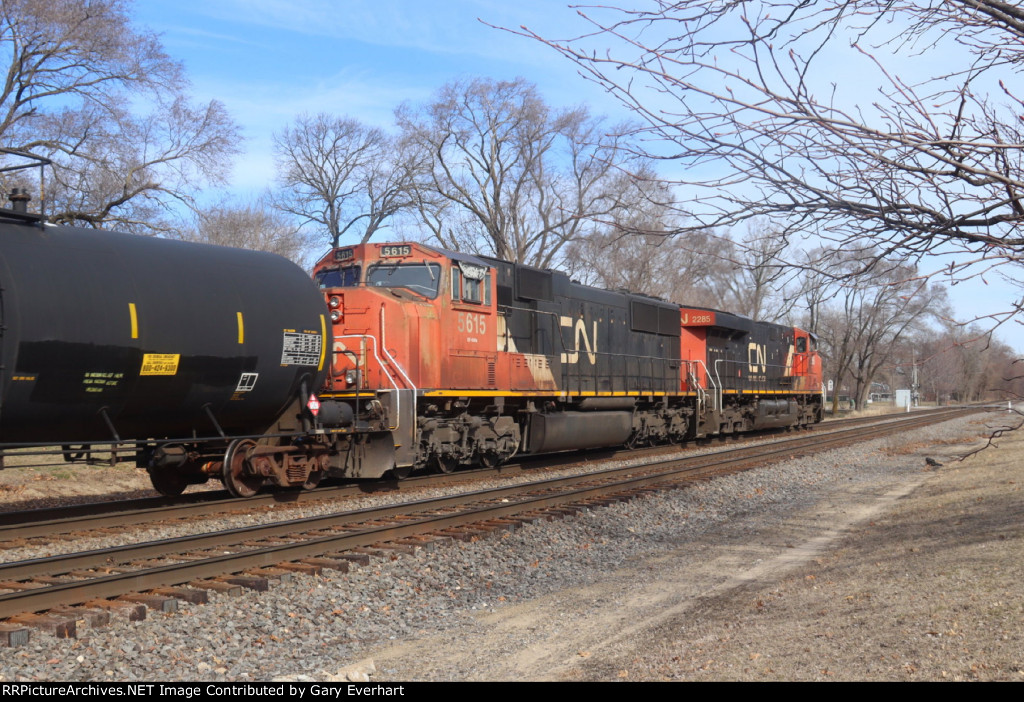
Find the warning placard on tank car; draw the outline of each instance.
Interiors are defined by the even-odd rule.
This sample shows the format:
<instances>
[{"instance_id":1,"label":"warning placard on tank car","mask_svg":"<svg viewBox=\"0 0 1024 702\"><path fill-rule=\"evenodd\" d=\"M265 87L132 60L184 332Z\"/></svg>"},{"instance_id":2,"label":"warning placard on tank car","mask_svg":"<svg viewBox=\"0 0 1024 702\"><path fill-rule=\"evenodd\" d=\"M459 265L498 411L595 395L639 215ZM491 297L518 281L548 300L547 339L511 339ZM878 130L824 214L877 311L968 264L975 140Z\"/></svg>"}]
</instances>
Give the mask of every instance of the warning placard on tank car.
<instances>
[{"instance_id":1,"label":"warning placard on tank car","mask_svg":"<svg viewBox=\"0 0 1024 702\"><path fill-rule=\"evenodd\" d=\"M248 392L252 391L258 378L259 373L243 372L240 377L239 382L236 388L235 392Z\"/></svg>"},{"instance_id":2,"label":"warning placard on tank car","mask_svg":"<svg viewBox=\"0 0 1024 702\"><path fill-rule=\"evenodd\" d=\"M281 365L294 365L317 366L320 360L322 339L319 333L284 331Z\"/></svg>"},{"instance_id":3,"label":"warning placard on tank car","mask_svg":"<svg viewBox=\"0 0 1024 702\"><path fill-rule=\"evenodd\" d=\"M180 358L180 354L144 354L142 365L140 372L140 376L155 375L176 375Z\"/></svg>"}]
</instances>

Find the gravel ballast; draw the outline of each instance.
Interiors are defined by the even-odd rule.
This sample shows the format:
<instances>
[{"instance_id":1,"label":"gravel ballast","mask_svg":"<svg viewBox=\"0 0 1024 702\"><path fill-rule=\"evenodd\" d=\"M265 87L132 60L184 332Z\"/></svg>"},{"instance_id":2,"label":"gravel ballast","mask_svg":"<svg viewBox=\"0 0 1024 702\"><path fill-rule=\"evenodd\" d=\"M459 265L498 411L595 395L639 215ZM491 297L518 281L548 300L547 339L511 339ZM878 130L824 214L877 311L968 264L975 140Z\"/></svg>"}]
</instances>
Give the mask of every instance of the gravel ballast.
<instances>
[{"instance_id":1,"label":"gravel ballast","mask_svg":"<svg viewBox=\"0 0 1024 702\"><path fill-rule=\"evenodd\" d=\"M986 423L1004 425L1012 420L991 415L949 422L894 439L879 440L592 511L470 543L453 542L342 573L296 577L265 592L213 597L209 605L180 604L179 612L79 631L78 640L58 640L36 631L25 647L0 650L0 676L4 681L331 680L352 663L373 660L372 680L913 679L1024 679L1024 607L1021 550L1021 438L1014 433L962 464L947 458L966 449L959 437L976 437ZM936 456L946 466L928 469L923 457Z\"/></svg>"}]
</instances>

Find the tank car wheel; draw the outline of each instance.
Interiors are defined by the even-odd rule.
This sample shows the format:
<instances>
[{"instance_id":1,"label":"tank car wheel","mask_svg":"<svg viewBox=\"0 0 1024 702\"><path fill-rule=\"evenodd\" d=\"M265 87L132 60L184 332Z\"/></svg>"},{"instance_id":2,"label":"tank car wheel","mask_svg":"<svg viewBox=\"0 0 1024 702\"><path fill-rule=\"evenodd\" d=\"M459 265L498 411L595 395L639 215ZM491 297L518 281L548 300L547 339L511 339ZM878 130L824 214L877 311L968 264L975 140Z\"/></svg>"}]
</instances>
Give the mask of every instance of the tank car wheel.
<instances>
[{"instance_id":1,"label":"tank car wheel","mask_svg":"<svg viewBox=\"0 0 1024 702\"><path fill-rule=\"evenodd\" d=\"M170 469L149 469L149 476L154 489L158 491L161 495L168 497L176 497L181 495L187 487L189 483L185 476L178 472Z\"/></svg>"},{"instance_id":2,"label":"tank car wheel","mask_svg":"<svg viewBox=\"0 0 1024 702\"><path fill-rule=\"evenodd\" d=\"M244 466L247 452L257 444L251 440L235 440L229 446L225 454L222 472L222 480L227 490L235 497L252 497L257 493L264 480L261 476L249 476L244 474Z\"/></svg>"},{"instance_id":3,"label":"tank car wheel","mask_svg":"<svg viewBox=\"0 0 1024 702\"><path fill-rule=\"evenodd\" d=\"M323 471L311 471L306 481L303 485L303 489L310 490L315 489L321 481L323 477Z\"/></svg>"}]
</instances>

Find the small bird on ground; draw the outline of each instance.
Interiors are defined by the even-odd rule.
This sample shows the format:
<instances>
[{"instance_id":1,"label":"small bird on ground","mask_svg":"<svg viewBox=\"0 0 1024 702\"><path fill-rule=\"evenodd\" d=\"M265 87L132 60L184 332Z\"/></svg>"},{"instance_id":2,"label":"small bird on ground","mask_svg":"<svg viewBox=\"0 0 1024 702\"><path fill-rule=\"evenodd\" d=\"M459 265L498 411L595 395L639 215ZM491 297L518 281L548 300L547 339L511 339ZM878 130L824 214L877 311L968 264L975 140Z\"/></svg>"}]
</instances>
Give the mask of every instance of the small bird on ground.
<instances>
[{"instance_id":1,"label":"small bird on ground","mask_svg":"<svg viewBox=\"0 0 1024 702\"><path fill-rule=\"evenodd\" d=\"M926 457L925 460L926 464L931 467L940 467L944 465L942 463L930 457Z\"/></svg>"}]
</instances>

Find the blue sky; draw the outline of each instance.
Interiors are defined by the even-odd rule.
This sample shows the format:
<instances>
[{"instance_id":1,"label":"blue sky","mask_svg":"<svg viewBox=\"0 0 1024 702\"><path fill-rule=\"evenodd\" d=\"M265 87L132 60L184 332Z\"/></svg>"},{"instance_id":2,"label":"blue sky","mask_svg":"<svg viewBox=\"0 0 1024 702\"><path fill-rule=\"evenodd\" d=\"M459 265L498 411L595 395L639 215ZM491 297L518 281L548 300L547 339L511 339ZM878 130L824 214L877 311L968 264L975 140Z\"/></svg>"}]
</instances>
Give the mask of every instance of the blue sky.
<instances>
[{"instance_id":1,"label":"blue sky","mask_svg":"<svg viewBox=\"0 0 1024 702\"><path fill-rule=\"evenodd\" d=\"M541 44L484 25L477 17L496 25L557 30L575 22L575 12L549 0L529 0L512 3L492 0L447 0L440 2L333 0L209 0L151 0L137 3L138 23L160 33L167 53L184 63L198 99L221 99L244 130L246 155L235 172L235 188L261 190L273 180L269 138L303 112L345 115L386 128L393 127L393 110L404 101L422 102L448 81L462 77L485 76L502 80L522 76L536 84L550 104L561 106L589 103L596 113L626 115L622 107L577 75L572 65Z\"/></svg>"},{"instance_id":2,"label":"blue sky","mask_svg":"<svg viewBox=\"0 0 1024 702\"><path fill-rule=\"evenodd\" d=\"M395 108L404 101L423 102L448 81L480 75L501 80L522 77L536 84L544 98L554 107L587 104L593 112L618 120L630 117L623 107L593 84L578 76L574 65L540 43L489 27L483 23L515 28L524 25L542 35L557 38L573 36L585 29L573 9L555 0L420 0L205 0L139 0L134 13L139 24L160 34L167 53L184 64L196 98L222 100L246 136L231 188L236 193L255 196L274 184L271 136L304 112L346 115L390 130ZM975 280L954 287L950 293L958 315L967 319L1007 305L1017 291L990 274L987 286ZM997 335L1018 350L1024 350L1024 327L1011 321Z\"/></svg>"}]
</instances>

